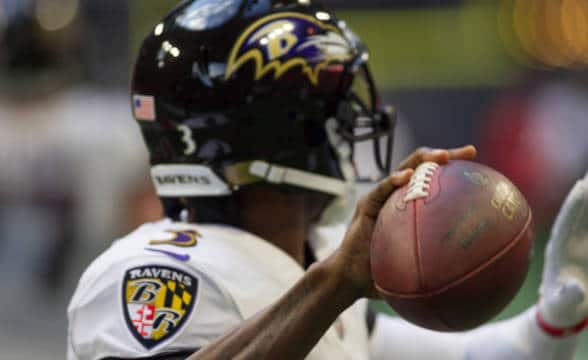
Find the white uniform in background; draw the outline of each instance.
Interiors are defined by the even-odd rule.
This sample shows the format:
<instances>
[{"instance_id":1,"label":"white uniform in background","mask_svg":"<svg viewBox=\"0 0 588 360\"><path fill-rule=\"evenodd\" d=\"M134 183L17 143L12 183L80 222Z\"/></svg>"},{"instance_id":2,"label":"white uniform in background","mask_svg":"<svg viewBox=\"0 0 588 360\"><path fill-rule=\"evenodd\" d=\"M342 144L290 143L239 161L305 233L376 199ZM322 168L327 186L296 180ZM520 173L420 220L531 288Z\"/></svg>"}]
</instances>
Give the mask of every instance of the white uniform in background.
<instances>
[{"instance_id":1,"label":"white uniform in background","mask_svg":"<svg viewBox=\"0 0 588 360\"><path fill-rule=\"evenodd\" d=\"M127 358L198 349L205 346L240 323L273 303L293 286L304 274L303 268L284 252L271 244L239 229L223 226L183 224L164 220L160 222L144 225L128 236L116 242L89 267L81 279L69 307L68 359L100 359L109 356ZM306 359L368 359L368 332L366 322L367 301L361 300L341 315ZM323 260L335 250L343 237L345 226L317 229L311 233L310 245L318 260Z\"/></svg>"},{"instance_id":2,"label":"white uniform in background","mask_svg":"<svg viewBox=\"0 0 588 360\"><path fill-rule=\"evenodd\" d=\"M106 241L119 234L127 216L127 209L119 202L127 197L129 191L144 183L148 169L148 163L141 135L137 125L130 120L129 97L123 92L78 88L55 94L36 102L0 102L0 207L0 244L3 250L0 254L0 270L11 272L12 292L28 291L29 284L39 278L46 269L30 264L43 264L59 250L57 244L64 230L71 233L75 254L70 254L67 259L68 273L73 277L64 279L63 283L72 284L89 260L107 246Z\"/></svg>"}]
</instances>

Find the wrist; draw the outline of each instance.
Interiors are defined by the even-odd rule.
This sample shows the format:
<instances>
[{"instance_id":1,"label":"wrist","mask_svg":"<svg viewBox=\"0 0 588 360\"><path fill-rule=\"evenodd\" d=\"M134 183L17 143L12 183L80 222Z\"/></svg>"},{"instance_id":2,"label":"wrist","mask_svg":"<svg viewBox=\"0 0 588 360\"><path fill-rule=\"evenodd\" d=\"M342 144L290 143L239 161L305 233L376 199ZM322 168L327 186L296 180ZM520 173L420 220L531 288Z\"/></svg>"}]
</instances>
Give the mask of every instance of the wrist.
<instances>
[{"instance_id":1,"label":"wrist","mask_svg":"<svg viewBox=\"0 0 588 360\"><path fill-rule=\"evenodd\" d=\"M327 287L333 291L336 299L340 300L343 305L348 306L352 305L356 301L363 297L363 293L362 289L354 284L347 274L346 265L335 256L331 256L331 257L321 262L316 264L311 267L311 271L317 271L321 273Z\"/></svg>"},{"instance_id":2,"label":"wrist","mask_svg":"<svg viewBox=\"0 0 588 360\"><path fill-rule=\"evenodd\" d=\"M554 325L548 321L543 317L542 312L540 307L538 307L536 312L535 319L539 327L543 332L552 337L563 338L573 336L578 334L588 327L588 318L570 326L558 326Z\"/></svg>"}]
</instances>

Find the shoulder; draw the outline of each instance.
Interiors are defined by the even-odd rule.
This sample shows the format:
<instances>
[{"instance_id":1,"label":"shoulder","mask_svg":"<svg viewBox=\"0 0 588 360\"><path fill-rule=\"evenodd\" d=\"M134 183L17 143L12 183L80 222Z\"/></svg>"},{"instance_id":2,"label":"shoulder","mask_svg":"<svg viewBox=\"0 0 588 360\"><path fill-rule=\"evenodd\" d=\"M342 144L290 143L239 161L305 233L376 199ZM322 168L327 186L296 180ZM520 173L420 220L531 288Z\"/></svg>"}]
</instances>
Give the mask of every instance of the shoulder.
<instances>
[{"instance_id":1,"label":"shoulder","mask_svg":"<svg viewBox=\"0 0 588 360\"><path fill-rule=\"evenodd\" d=\"M156 354L172 349L192 350L203 346L242 321L242 317L230 294L216 278L210 275L208 270L193 261L184 261L164 253L145 250L156 241L173 241L175 235L168 233L166 229L174 230L174 223L163 222L144 226L117 242L97 259L86 271L82 277L68 309L69 329L69 345L73 352L85 358L101 358L109 356L135 357ZM170 249L162 245L158 245L163 249ZM187 246L188 253L191 248Z\"/></svg>"},{"instance_id":2,"label":"shoulder","mask_svg":"<svg viewBox=\"0 0 588 360\"><path fill-rule=\"evenodd\" d=\"M128 265L131 260L143 263L152 258L160 258L189 267L221 282L229 278L241 280L248 277L283 279L285 277L275 274L275 269L281 269L286 272L300 270L293 260L280 250L265 241L239 229L225 226L188 224L163 220L158 222L145 224L126 236L117 240L95 260L87 268L80 280L79 286L84 287L104 278L104 273L121 264Z\"/></svg>"}]
</instances>

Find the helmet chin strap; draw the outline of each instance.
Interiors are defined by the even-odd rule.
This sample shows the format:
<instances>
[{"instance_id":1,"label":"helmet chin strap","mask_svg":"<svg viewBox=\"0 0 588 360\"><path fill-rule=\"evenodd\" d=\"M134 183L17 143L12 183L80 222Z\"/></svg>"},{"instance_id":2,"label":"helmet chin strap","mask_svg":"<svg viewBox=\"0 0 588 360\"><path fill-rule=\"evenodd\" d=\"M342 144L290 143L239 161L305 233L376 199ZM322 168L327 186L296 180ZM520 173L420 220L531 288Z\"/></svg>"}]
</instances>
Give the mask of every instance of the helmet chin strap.
<instances>
[{"instance_id":1,"label":"helmet chin strap","mask_svg":"<svg viewBox=\"0 0 588 360\"><path fill-rule=\"evenodd\" d=\"M329 226L347 223L352 216L356 203L356 189L353 175L353 167L350 162L342 163L345 172L350 173L346 180L341 180L282 166L269 163L262 161L250 161L230 165L225 168L225 177L230 184L234 187L242 186L262 182L277 184L284 184L329 194L334 196L333 201L323 212L317 226Z\"/></svg>"},{"instance_id":2,"label":"helmet chin strap","mask_svg":"<svg viewBox=\"0 0 588 360\"><path fill-rule=\"evenodd\" d=\"M242 186L263 182L277 185L281 184L294 186L324 193L339 197L347 195L349 191L349 182L300 170L257 160L233 164L225 167L225 180L218 176L207 166L192 164L162 164L152 167L151 174L156 189L159 196L168 197L189 197L196 196L209 197L230 195L232 191Z\"/></svg>"},{"instance_id":3,"label":"helmet chin strap","mask_svg":"<svg viewBox=\"0 0 588 360\"><path fill-rule=\"evenodd\" d=\"M348 185L345 181L299 170L270 163L263 161L256 160L254 161L242 162L225 167L225 177L232 186L237 187L261 182L265 182L278 185L279 184L289 185L320 192L326 193L337 197L346 195L348 189Z\"/></svg>"}]
</instances>

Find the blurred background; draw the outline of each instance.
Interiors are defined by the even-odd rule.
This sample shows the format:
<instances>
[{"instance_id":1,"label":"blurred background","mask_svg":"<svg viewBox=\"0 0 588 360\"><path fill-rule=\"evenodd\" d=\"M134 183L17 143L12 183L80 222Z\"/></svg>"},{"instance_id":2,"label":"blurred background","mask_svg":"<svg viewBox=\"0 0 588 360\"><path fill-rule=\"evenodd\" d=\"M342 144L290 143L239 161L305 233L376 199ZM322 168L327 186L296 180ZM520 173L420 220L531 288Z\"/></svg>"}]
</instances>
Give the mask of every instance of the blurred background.
<instances>
[{"instance_id":1,"label":"blurred background","mask_svg":"<svg viewBox=\"0 0 588 360\"><path fill-rule=\"evenodd\" d=\"M161 213L148 177L147 154L130 113L128 87L132 61L144 35L178 1L164 0L0 0L0 272L2 279L0 301L0 359L65 359L66 307L81 272L101 250L142 222L159 219ZM534 208L539 233L533 267L523 291L500 318L515 315L536 301L545 241L556 212L569 188L588 168L588 2L584 0L505 0L501 1L433 0L323 0L363 38L372 51L372 69L386 101L400 109L401 121L397 135L395 158L399 159L417 146L453 147L474 142L480 150L479 160L502 171L518 185ZM586 334L577 359L588 359L588 338Z\"/></svg>"}]
</instances>

